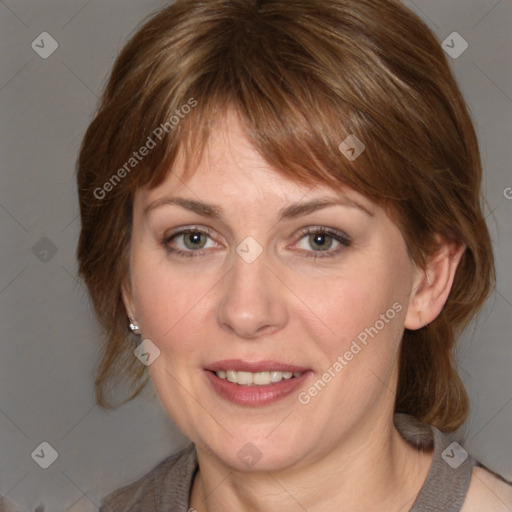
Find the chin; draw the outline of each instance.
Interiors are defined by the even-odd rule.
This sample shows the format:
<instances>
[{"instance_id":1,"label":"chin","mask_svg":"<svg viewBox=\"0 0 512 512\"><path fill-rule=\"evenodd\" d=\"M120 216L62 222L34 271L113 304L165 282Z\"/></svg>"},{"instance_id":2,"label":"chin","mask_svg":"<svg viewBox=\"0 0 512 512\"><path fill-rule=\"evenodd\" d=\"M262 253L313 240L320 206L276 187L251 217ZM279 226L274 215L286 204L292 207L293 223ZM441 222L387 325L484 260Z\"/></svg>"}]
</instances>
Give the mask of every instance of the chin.
<instances>
[{"instance_id":1,"label":"chin","mask_svg":"<svg viewBox=\"0 0 512 512\"><path fill-rule=\"evenodd\" d=\"M200 443L202 450L206 452L208 456L212 455L221 460L223 464L237 471L244 472L277 471L284 470L296 464L303 454L297 452L298 445L303 452L306 448L299 438L292 435L288 432L284 432L282 436L271 434L274 438L270 441L268 432L273 432L268 428L263 436L259 430L252 435L250 430L244 429L243 435L231 437L223 443L221 442L204 444Z\"/></svg>"}]
</instances>

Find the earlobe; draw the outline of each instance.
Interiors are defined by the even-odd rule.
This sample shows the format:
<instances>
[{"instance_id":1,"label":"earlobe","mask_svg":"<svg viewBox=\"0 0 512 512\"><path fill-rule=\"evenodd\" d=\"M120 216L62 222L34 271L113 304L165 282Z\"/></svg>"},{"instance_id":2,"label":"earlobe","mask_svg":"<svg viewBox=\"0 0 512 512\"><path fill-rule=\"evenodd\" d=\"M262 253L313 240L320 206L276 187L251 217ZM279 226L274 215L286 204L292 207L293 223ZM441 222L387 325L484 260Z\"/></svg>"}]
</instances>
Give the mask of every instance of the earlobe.
<instances>
[{"instance_id":1,"label":"earlobe","mask_svg":"<svg viewBox=\"0 0 512 512\"><path fill-rule=\"evenodd\" d=\"M136 313L132 297L133 297L130 283L127 277L123 282L121 289L122 298L125 308L128 319L128 328L136 335L141 335L141 330L136 319Z\"/></svg>"},{"instance_id":2,"label":"earlobe","mask_svg":"<svg viewBox=\"0 0 512 512\"><path fill-rule=\"evenodd\" d=\"M124 306L128 317L132 319L136 318L136 314L133 302L132 295L131 285L128 277L124 279L121 288L121 293Z\"/></svg>"},{"instance_id":3,"label":"earlobe","mask_svg":"<svg viewBox=\"0 0 512 512\"><path fill-rule=\"evenodd\" d=\"M433 322L441 312L448 298L458 266L466 248L464 244L446 240L439 237L440 249L430 257L425 268L416 268L415 275L404 326L410 330L417 330Z\"/></svg>"}]
</instances>

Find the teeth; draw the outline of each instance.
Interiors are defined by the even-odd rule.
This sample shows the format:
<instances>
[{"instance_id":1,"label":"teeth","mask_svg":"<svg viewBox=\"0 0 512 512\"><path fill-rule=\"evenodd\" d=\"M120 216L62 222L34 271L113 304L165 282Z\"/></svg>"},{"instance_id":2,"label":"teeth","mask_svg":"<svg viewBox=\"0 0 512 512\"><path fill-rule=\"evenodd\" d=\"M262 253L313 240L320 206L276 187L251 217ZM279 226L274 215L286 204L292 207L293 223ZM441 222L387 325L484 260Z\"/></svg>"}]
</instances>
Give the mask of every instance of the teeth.
<instances>
[{"instance_id":1,"label":"teeth","mask_svg":"<svg viewBox=\"0 0 512 512\"><path fill-rule=\"evenodd\" d=\"M281 381L283 377L283 373L279 371L274 371L270 372L270 381L275 383Z\"/></svg>"},{"instance_id":2,"label":"teeth","mask_svg":"<svg viewBox=\"0 0 512 512\"><path fill-rule=\"evenodd\" d=\"M256 385L266 385L270 384L271 381L270 376L270 372L258 372L253 374L252 375L252 383Z\"/></svg>"},{"instance_id":3,"label":"teeth","mask_svg":"<svg viewBox=\"0 0 512 512\"><path fill-rule=\"evenodd\" d=\"M268 371L251 373L253 372L229 370L226 371L220 370L215 372L218 377L227 381L241 385L250 386L250 385L263 386L279 382L282 380L287 380L293 377L299 377L304 372L294 372Z\"/></svg>"},{"instance_id":4,"label":"teeth","mask_svg":"<svg viewBox=\"0 0 512 512\"><path fill-rule=\"evenodd\" d=\"M237 372L238 376L238 384L243 385L249 385L253 384L253 374L249 372L242 371L238 371L240 372Z\"/></svg>"}]
</instances>

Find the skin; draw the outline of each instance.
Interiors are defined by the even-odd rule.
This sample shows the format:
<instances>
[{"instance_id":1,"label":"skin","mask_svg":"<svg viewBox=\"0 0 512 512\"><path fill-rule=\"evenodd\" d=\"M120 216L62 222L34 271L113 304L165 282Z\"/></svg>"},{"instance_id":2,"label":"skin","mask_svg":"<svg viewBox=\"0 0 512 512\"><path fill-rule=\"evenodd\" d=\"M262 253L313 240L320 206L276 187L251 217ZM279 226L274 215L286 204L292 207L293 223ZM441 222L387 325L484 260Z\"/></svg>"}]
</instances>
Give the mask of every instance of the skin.
<instances>
[{"instance_id":1,"label":"skin","mask_svg":"<svg viewBox=\"0 0 512 512\"><path fill-rule=\"evenodd\" d=\"M282 510L330 511L340 509L355 511L409 510L429 471L432 454L416 451L400 437L392 422L398 371L397 356L404 328L419 329L436 318L446 301L463 248L445 243L423 271L410 260L400 230L379 206L347 187L336 190L319 184L309 187L279 175L250 145L233 111L217 127L199 165L190 180L180 179L184 161L180 157L165 182L153 190L141 189L135 194L129 276L122 291L127 312L141 327L143 338L149 338L162 353L148 368L160 400L177 426L196 444L200 468L194 482L189 505L199 511ZM374 324L396 302L403 307L324 389L306 405L300 404L295 393L275 403L254 408L232 404L215 394L202 369L214 361L236 358L250 361L272 359L309 368L313 371L301 390L307 390L349 347L358 334ZM211 236L201 240L203 256L185 257L167 251L163 240L184 228L211 229ZM291 204L325 197L355 201L368 211L347 204L327 207L294 219L278 221L279 211ZM324 254L300 230L310 227L322 227L343 232L352 239L349 247L327 238L332 257L307 257ZM172 196L216 204L223 211L224 221L194 213L174 204L155 206L155 202ZM264 252L252 263L245 262L235 249L247 236L253 236ZM257 447L262 458L249 469L236 455L248 441ZM170 247L192 252L181 235L169 242Z\"/></svg>"},{"instance_id":2,"label":"skin","mask_svg":"<svg viewBox=\"0 0 512 512\"><path fill-rule=\"evenodd\" d=\"M489 512L510 512L512 509L512 486L508 484L483 468L474 468L467 496L464 505L460 512L478 512L482 511Z\"/></svg>"}]
</instances>

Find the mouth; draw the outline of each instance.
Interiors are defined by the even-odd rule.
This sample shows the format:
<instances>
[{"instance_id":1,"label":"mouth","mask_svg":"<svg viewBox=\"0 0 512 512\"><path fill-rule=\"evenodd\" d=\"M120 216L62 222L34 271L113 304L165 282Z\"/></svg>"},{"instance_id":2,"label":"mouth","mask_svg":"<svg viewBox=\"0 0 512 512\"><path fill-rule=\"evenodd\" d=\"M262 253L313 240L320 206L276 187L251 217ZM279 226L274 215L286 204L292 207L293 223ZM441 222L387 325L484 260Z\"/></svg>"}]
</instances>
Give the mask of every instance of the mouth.
<instances>
[{"instance_id":1,"label":"mouth","mask_svg":"<svg viewBox=\"0 0 512 512\"><path fill-rule=\"evenodd\" d=\"M261 406L273 403L288 396L300 387L312 371L304 367L273 361L249 362L238 360L226 360L209 365L205 370L206 375L213 389L220 397L238 405L255 406Z\"/></svg>"},{"instance_id":2,"label":"mouth","mask_svg":"<svg viewBox=\"0 0 512 512\"><path fill-rule=\"evenodd\" d=\"M223 369L218 371L214 372L217 377L232 383L245 386L265 386L278 383L284 380L287 380L299 377L304 373L302 372L286 372L275 370L259 372L253 372L230 370L224 371Z\"/></svg>"}]
</instances>

